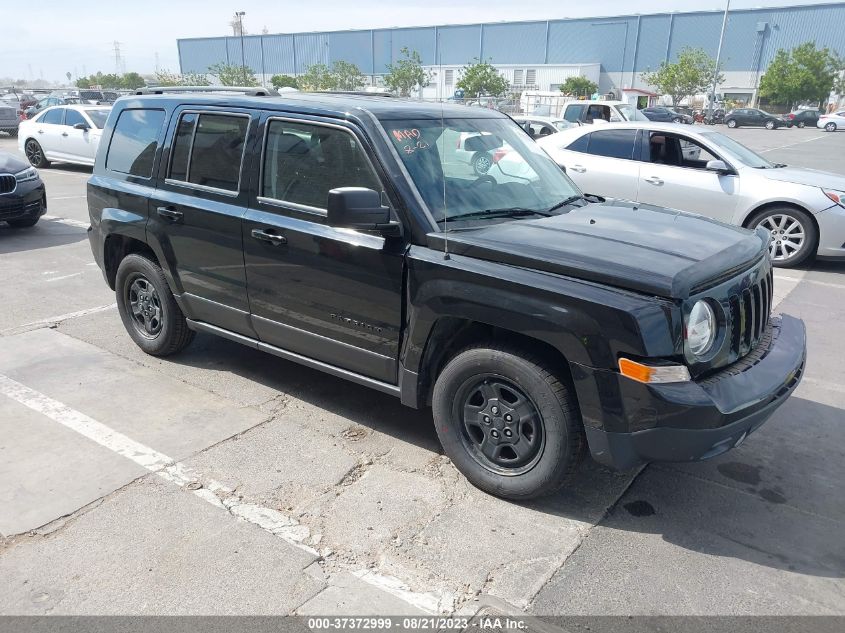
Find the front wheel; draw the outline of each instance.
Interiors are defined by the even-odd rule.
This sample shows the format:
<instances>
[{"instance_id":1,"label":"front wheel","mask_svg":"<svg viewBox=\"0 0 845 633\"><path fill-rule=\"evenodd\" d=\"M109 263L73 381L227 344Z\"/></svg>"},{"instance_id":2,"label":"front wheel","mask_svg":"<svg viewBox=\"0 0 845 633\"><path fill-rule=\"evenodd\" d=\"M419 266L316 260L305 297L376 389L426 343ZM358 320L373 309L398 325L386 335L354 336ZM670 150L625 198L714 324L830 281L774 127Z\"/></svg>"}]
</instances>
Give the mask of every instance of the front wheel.
<instances>
[{"instance_id":1,"label":"front wheel","mask_svg":"<svg viewBox=\"0 0 845 633\"><path fill-rule=\"evenodd\" d=\"M735 128L738 127L737 122L734 120L732 119L727 121L727 127L731 128Z\"/></svg>"},{"instance_id":2,"label":"front wheel","mask_svg":"<svg viewBox=\"0 0 845 633\"><path fill-rule=\"evenodd\" d=\"M769 252L774 266L785 268L797 266L814 255L818 241L818 231L812 219L806 212L789 207L774 207L757 213L749 222L747 226L764 228L770 235Z\"/></svg>"},{"instance_id":3,"label":"front wheel","mask_svg":"<svg viewBox=\"0 0 845 633\"><path fill-rule=\"evenodd\" d=\"M835 132L837 129L837 124L833 122L829 122L824 126L824 130L828 132Z\"/></svg>"},{"instance_id":4,"label":"front wheel","mask_svg":"<svg viewBox=\"0 0 845 633\"><path fill-rule=\"evenodd\" d=\"M122 260L117 270L115 288L118 309L125 328L136 344L146 353L155 356L167 356L181 351L193 340L194 332L188 328L186 320L174 298L161 268L154 262L141 254L129 254Z\"/></svg>"},{"instance_id":5,"label":"front wheel","mask_svg":"<svg viewBox=\"0 0 845 633\"><path fill-rule=\"evenodd\" d=\"M776 125L775 122L771 121L767 121L765 124L765 128L769 130L771 130L775 129Z\"/></svg>"},{"instance_id":6,"label":"front wheel","mask_svg":"<svg viewBox=\"0 0 845 633\"><path fill-rule=\"evenodd\" d=\"M805 122L801 121L796 124L798 128L804 128L806 124Z\"/></svg>"},{"instance_id":7,"label":"front wheel","mask_svg":"<svg viewBox=\"0 0 845 633\"><path fill-rule=\"evenodd\" d=\"M26 156L32 166L38 168L43 168L48 167L50 163L45 156L42 148L38 142L34 139L30 139L25 142L24 151Z\"/></svg>"},{"instance_id":8,"label":"front wheel","mask_svg":"<svg viewBox=\"0 0 845 633\"><path fill-rule=\"evenodd\" d=\"M493 164L490 155L484 152L477 152L472 159L472 166L476 175L480 176L485 174L489 171Z\"/></svg>"},{"instance_id":9,"label":"front wheel","mask_svg":"<svg viewBox=\"0 0 845 633\"><path fill-rule=\"evenodd\" d=\"M572 391L544 360L505 347L491 346L467 348L450 360L438 377L434 387L432 406L436 432L446 453L455 465L472 484L491 494L508 499L523 500L548 494L560 488L574 472L583 454L584 442L579 412Z\"/></svg>"}]
</instances>

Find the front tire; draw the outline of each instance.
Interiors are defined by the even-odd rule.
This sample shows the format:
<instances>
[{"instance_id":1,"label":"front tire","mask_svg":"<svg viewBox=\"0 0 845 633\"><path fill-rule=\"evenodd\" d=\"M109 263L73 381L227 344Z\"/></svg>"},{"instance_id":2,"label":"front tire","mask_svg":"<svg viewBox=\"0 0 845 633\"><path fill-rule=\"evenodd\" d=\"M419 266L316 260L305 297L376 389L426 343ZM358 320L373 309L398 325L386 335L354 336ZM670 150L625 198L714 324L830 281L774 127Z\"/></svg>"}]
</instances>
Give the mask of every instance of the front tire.
<instances>
[{"instance_id":1,"label":"front tire","mask_svg":"<svg viewBox=\"0 0 845 633\"><path fill-rule=\"evenodd\" d=\"M806 212L790 207L773 207L759 212L750 219L748 226L754 228L761 227L770 233L769 251L774 266L784 268L791 268L799 265L815 255L818 242L818 231L812 219Z\"/></svg>"},{"instance_id":2,"label":"front tire","mask_svg":"<svg viewBox=\"0 0 845 633\"><path fill-rule=\"evenodd\" d=\"M143 255L129 254L122 260L117 270L115 288L118 309L125 328L136 344L146 353L155 356L165 356L177 353L186 347L193 339L195 333L188 328L186 319L175 300L160 266Z\"/></svg>"},{"instance_id":3,"label":"front tire","mask_svg":"<svg viewBox=\"0 0 845 633\"><path fill-rule=\"evenodd\" d=\"M736 121L732 119L727 121L727 127L731 128L735 128L739 126L738 125Z\"/></svg>"},{"instance_id":4,"label":"front tire","mask_svg":"<svg viewBox=\"0 0 845 633\"><path fill-rule=\"evenodd\" d=\"M44 168L49 167L50 163L46 158L40 144L34 139L28 139L24 146L24 151L27 158L32 166L38 168Z\"/></svg>"},{"instance_id":5,"label":"front tire","mask_svg":"<svg viewBox=\"0 0 845 633\"><path fill-rule=\"evenodd\" d=\"M767 121L765 124L765 128L769 130L771 130L775 129L776 125L775 122L771 121Z\"/></svg>"},{"instance_id":6,"label":"front tire","mask_svg":"<svg viewBox=\"0 0 845 633\"><path fill-rule=\"evenodd\" d=\"M833 122L829 122L824 126L824 130L828 132L835 132L837 129L837 124Z\"/></svg>"},{"instance_id":7,"label":"front tire","mask_svg":"<svg viewBox=\"0 0 845 633\"><path fill-rule=\"evenodd\" d=\"M492 166L492 158L488 153L482 152L477 152L472 159L472 166L474 171L477 176L486 175Z\"/></svg>"},{"instance_id":8,"label":"front tire","mask_svg":"<svg viewBox=\"0 0 845 633\"><path fill-rule=\"evenodd\" d=\"M461 473L474 485L488 493L511 500L526 500L551 493L563 486L575 470L582 456L585 443L579 414L572 389L557 375L546 361L510 348L491 345L466 349L450 360L439 375L434 387L432 406L436 432L446 453Z\"/></svg>"},{"instance_id":9,"label":"front tire","mask_svg":"<svg viewBox=\"0 0 845 633\"><path fill-rule=\"evenodd\" d=\"M804 128L806 124L805 122L801 121L796 124L798 128Z\"/></svg>"}]
</instances>

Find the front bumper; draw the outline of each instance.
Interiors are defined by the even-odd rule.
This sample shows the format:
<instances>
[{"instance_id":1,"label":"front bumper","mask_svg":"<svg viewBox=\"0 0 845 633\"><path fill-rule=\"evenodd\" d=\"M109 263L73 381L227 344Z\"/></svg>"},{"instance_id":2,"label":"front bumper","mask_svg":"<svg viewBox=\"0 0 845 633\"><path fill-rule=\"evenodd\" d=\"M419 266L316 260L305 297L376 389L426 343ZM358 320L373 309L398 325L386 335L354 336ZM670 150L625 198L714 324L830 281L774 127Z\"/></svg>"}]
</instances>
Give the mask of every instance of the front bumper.
<instances>
[{"instance_id":1,"label":"front bumper","mask_svg":"<svg viewBox=\"0 0 845 633\"><path fill-rule=\"evenodd\" d=\"M19 183L13 193L0 195L0 221L33 218L40 217L46 213L46 201L45 186L40 179L24 183Z\"/></svg>"},{"instance_id":2,"label":"front bumper","mask_svg":"<svg viewBox=\"0 0 845 633\"><path fill-rule=\"evenodd\" d=\"M688 462L712 458L736 446L768 419L798 385L803 374L806 357L806 335L802 320L785 315L772 319L770 340L759 344L747 357L707 378L688 382L650 385L636 382L612 371L595 369L573 364L573 377L582 412L589 448L596 461L621 471L651 461Z\"/></svg>"},{"instance_id":3,"label":"front bumper","mask_svg":"<svg viewBox=\"0 0 845 633\"><path fill-rule=\"evenodd\" d=\"M845 259L845 209L838 205L834 205L814 215L819 227L819 242L816 256L823 259Z\"/></svg>"}]
</instances>

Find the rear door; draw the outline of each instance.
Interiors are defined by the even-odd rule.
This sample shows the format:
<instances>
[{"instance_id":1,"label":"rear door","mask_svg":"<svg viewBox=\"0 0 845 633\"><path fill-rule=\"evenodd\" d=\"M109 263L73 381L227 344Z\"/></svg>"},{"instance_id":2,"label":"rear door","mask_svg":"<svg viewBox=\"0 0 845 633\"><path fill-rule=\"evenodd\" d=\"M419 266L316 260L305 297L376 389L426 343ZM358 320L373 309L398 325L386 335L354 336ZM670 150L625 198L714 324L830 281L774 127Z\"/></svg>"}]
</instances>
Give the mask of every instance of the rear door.
<instances>
[{"instance_id":1,"label":"rear door","mask_svg":"<svg viewBox=\"0 0 845 633\"><path fill-rule=\"evenodd\" d=\"M371 155L368 143L356 128L343 122L288 115L268 117L263 126L262 166L257 198L247 213L242 228L252 321L261 341L387 383L396 384L402 309L402 277L406 243L400 238L387 238L378 233L330 227L325 220L328 192L335 187L356 186L381 191L384 202L392 205L384 187L386 180Z\"/></svg>"},{"instance_id":2,"label":"rear door","mask_svg":"<svg viewBox=\"0 0 845 633\"><path fill-rule=\"evenodd\" d=\"M605 129L590 133L585 145L584 136L568 148L575 151L567 156L566 172L585 193L634 201L636 200L640 166L634 155L636 145L637 129Z\"/></svg>"},{"instance_id":3,"label":"rear door","mask_svg":"<svg viewBox=\"0 0 845 633\"><path fill-rule=\"evenodd\" d=\"M182 302L189 317L249 336L255 336L250 325L241 233L241 222L246 211L249 185L248 179L250 156L245 150L248 138L256 132L258 115L239 108L198 108L186 106L175 110L170 121L167 136L168 160L162 160L159 170L159 185L151 202L150 218L147 228L150 241L155 243L172 275L172 286Z\"/></svg>"}]
</instances>

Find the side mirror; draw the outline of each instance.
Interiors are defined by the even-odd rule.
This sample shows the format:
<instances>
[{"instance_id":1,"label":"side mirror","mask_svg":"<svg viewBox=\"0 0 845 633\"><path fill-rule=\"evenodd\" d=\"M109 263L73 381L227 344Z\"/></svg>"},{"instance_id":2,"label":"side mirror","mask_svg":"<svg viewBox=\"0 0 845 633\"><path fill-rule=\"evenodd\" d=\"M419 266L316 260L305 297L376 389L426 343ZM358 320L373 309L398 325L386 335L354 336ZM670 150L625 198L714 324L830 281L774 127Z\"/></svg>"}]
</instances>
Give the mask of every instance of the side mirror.
<instances>
[{"instance_id":1,"label":"side mirror","mask_svg":"<svg viewBox=\"0 0 845 633\"><path fill-rule=\"evenodd\" d=\"M710 171L714 171L721 174L725 174L732 173L732 171L723 160L709 160L706 164L706 169Z\"/></svg>"},{"instance_id":2,"label":"side mirror","mask_svg":"<svg viewBox=\"0 0 845 633\"><path fill-rule=\"evenodd\" d=\"M91 127L87 125L87 124L83 122L79 122L74 125L73 128L74 129L86 131Z\"/></svg>"},{"instance_id":3,"label":"side mirror","mask_svg":"<svg viewBox=\"0 0 845 633\"><path fill-rule=\"evenodd\" d=\"M342 187L328 191L327 218L329 226L340 228L348 228L364 230L388 230L399 225L390 223L390 208L381 205L381 195L374 190L360 187Z\"/></svg>"}]
</instances>

